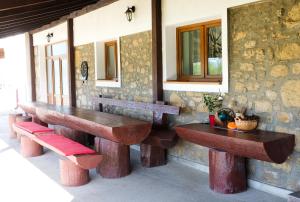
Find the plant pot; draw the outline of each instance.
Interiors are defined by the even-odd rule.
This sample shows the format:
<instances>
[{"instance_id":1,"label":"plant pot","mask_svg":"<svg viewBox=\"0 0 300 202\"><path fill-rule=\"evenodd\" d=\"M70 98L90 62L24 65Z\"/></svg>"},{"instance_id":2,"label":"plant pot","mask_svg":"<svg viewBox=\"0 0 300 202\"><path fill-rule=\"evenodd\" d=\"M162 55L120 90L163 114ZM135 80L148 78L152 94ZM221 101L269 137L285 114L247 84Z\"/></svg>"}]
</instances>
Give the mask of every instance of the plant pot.
<instances>
[{"instance_id":1,"label":"plant pot","mask_svg":"<svg viewBox=\"0 0 300 202\"><path fill-rule=\"evenodd\" d=\"M209 119L210 127L214 127L215 125L215 115L209 115Z\"/></svg>"}]
</instances>

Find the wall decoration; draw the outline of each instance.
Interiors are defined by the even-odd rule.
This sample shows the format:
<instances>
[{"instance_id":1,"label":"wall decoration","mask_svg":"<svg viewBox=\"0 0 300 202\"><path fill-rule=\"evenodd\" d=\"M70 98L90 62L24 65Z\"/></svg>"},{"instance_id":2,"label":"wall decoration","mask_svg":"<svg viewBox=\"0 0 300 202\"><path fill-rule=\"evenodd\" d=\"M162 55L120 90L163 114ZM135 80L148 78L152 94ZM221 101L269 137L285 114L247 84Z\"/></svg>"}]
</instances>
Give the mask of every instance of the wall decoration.
<instances>
[{"instance_id":1,"label":"wall decoration","mask_svg":"<svg viewBox=\"0 0 300 202\"><path fill-rule=\"evenodd\" d=\"M84 82L85 81L88 79L88 65L87 61L83 61L81 64L81 78Z\"/></svg>"}]
</instances>

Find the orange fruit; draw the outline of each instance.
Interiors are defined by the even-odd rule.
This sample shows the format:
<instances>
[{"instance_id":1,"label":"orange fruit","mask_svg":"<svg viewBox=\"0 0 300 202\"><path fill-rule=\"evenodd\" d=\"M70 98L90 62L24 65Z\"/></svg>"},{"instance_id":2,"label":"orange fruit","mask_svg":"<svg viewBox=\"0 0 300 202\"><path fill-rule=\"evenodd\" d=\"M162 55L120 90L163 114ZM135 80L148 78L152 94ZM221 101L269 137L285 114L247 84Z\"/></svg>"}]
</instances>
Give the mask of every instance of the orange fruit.
<instances>
[{"instance_id":1,"label":"orange fruit","mask_svg":"<svg viewBox=\"0 0 300 202\"><path fill-rule=\"evenodd\" d=\"M235 123L236 122L229 122L227 125L228 128L231 129L236 129L237 127Z\"/></svg>"}]
</instances>

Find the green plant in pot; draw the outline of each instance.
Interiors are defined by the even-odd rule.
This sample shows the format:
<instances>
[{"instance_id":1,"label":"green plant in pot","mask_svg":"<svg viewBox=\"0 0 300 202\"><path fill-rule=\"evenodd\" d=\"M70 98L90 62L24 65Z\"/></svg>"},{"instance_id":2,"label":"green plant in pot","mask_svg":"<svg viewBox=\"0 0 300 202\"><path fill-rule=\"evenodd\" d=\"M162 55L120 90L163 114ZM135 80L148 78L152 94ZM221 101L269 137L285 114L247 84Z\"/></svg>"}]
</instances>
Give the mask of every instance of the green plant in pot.
<instances>
[{"instance_id":1,"label":"green plant in pot","mask_svg":"<svg viewBox=\"0 0 300 202\"><path fill-rule=\"evenodd\" d=\"M207 107L209 112L209 117L210 125L212 128L215 124L215 112L222 107L223 98L221 94L204 94L204 102L206 106Z\"/></svg>"}]
</instances>

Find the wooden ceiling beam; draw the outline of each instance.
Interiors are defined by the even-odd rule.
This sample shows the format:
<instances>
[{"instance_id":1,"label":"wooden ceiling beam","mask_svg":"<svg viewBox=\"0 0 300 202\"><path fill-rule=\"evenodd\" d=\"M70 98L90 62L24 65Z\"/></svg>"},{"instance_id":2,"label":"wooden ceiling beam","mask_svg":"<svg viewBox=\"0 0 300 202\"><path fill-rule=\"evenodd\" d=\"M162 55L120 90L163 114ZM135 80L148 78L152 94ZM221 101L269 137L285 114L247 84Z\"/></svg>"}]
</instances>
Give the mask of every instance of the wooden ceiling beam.
<instances>
[{"instance_id":1,"label":"wooden ceiling beam","mask_svg":"<svg viewBox=\"0 0 300 202\"><path fill-rule=\"evenodd\" d=\"M74 0L70 2L63 1L55 4L52 4L42 5L36 8L26 9L24 11L20 12L21 11L16 12L12 12L12 11L9 13L0 12L0 21L8 20L13 19L23 18L29 16L34 16L42 13L46 13L49 11L57 11L61 10L75 6L81 5L83 6L88 5L94 2L96 2L99 0Z\"/></svg>"},{"instance_id":2,"label":"wooden ceiling beam","mask_svg":"<svg viewBox=\"0 0 300 202\"><path fill-rule=\"evenodd\" d=\"M36 5L40 5L51 2L54 3L55 3L56 0L27 0L19 1L15 0L13 1L9 0L11 1L5 1L1 2L0 7L0 11L4 11L16 9L21 8L27 7L31 7Z\"/></svg>"},{"instance_id":3,"label":"wooden ceiling beam","mask_svg":"<svg viewBox=\"0 0 300 202\"><path fill-rule=\"evenodd\" d=\"M70 8L70 7L66 9L62 9L55 11L50 11L46 13L41 14L33 16L27 16L26 18L20 19L13 19L8 21L4 21L0 20L0 27L4 25L21 24L25 22L32 22L39 21L39 20L48 18L50 19L55 17L56 20L59 15L61 17L79 9L83 7L82 6L86 5L86 3L78 6L74 6Z\"/></svg>"}]
</instances>

